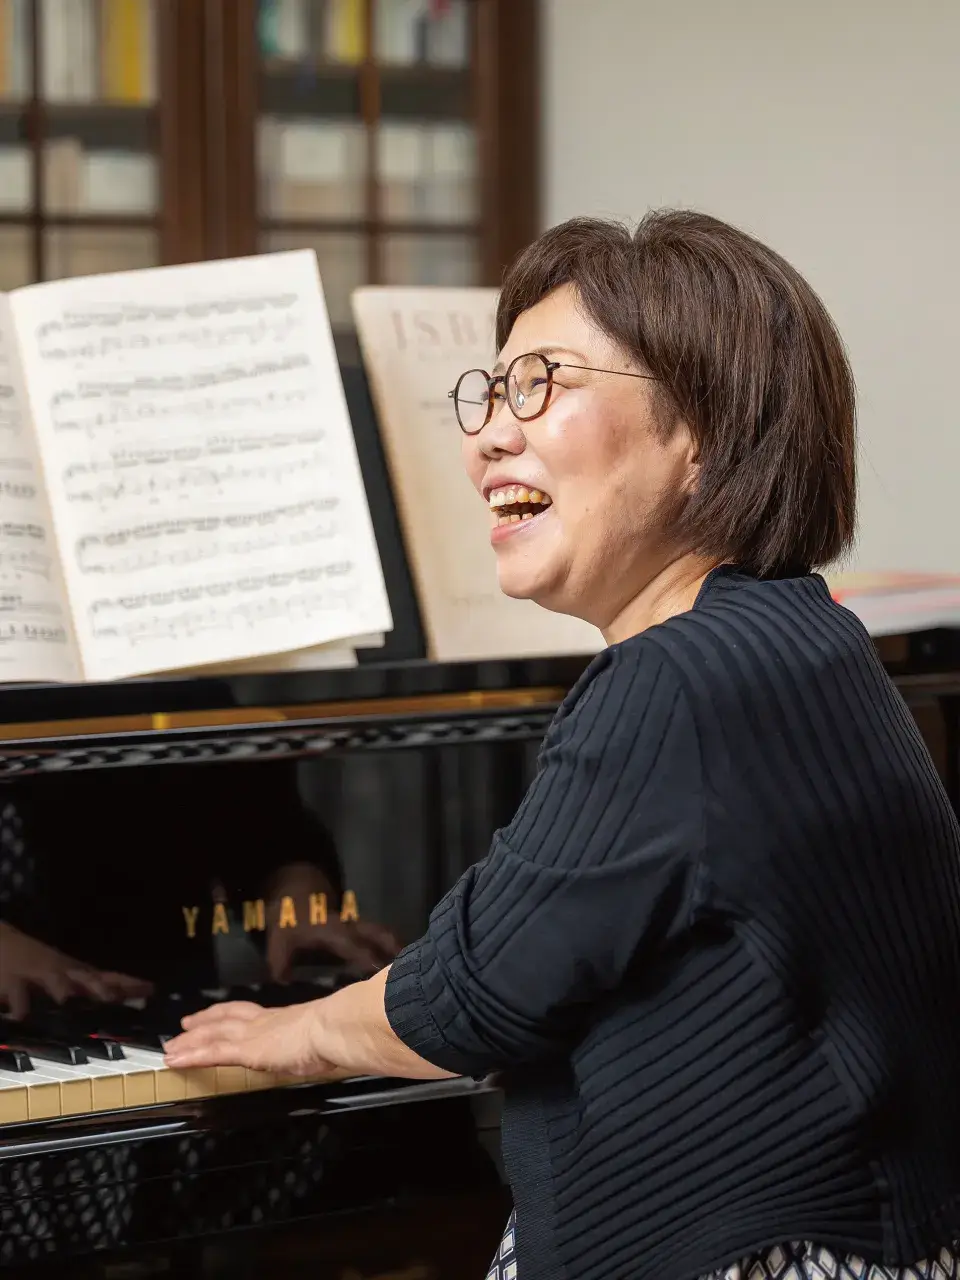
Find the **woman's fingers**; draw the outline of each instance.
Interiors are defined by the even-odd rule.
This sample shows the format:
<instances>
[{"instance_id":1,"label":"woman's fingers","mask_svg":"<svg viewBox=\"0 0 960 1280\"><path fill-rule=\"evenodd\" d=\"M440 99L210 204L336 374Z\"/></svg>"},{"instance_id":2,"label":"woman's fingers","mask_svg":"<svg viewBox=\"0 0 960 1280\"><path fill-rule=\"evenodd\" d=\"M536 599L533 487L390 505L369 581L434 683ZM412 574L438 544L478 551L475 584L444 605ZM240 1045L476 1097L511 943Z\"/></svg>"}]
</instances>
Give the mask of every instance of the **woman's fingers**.
<instances>
[{"instance_id":1,"label":"woman's fingers","mask_svg":"<svg viewBox=\"0 0 960 1280\"><path fill-rule=\"evenodd\" d=\"M27 983L18 977L4 982L0 990L0 1004L6 1003L8 1016L13 1020L20 1021L25 1017L29 1010L29 989Z\"/></svg>"},{"instance_id":2,"label":"woman's fingers","mask_svg":"<svg viewBox=\"0 0 960 1280\"><path fill-rule=\"evenodd\" d=\"M21 1019L29 1013L31 989L43 991L60 1005L77 994L87 996L104 1004L152 994L152 984L128 975L100 970L76 961L44 945L29 961L17 967L9 962L4 966L7 972L0 974L0 1004L6 1004L11 1018Z\"/></svg>"},{"instance_id":3,"label":"woman's fingers","mask_svg":"<svg viewBox=\"0 0 960 1280\"><path fill-rule=\"evenodd\" d=\"M223 1002L183 1018L181 1025L186 1029L211 1027L234 1021L241 1023L249 1022L259 1016L263 1011L261 1006L251 1002Z\"/></svg>"},{"instance_id":4,"label":"woman's fingers","mask_svg":"<svg viewBox=\"0 0 960 1280\"><path fill-rule=\"evenodd\" d=\"M84 994L92 996L102 1003L109 1003L114 997L114 992L106 976L96 971L82 968L73 968L66 971L65 976L73 988L70 994L75 994L77 990Z\"/></svg>"},{"instance_id":5,"label":"woman's fingers","mask_svg":"<svg viewBox=\"0 0 960 1280\"><path fill-rule=\"evenodd\" d=\"M148 981L125 974L108 971L102 975L108 982L124 999L131 998L146 998L154 993L154 984Z\"/></svg>"},{"instance_id":6,"label":"woman's fingers","mask_svg":"<svg viewBox=\"0 0 960 1280\"><path fill-rule=\"evenodd\" d=\"M75 983L62 969L52 968L36 974L34 980L35 985L39 986L59 1004L63 1003L72 995L76 994L77 988Z\"/></svg>"},{"instance_id":7,"label":"woman's fingers","mask_svg":"<svg viewBox=\"0 0 960 1280\"><path fill-rule=\"evenodd\" d=\"M223 1020L212 1024L194 1027L166 1043L164 1050L168 1065L179 1068L214 1066L237 1066L252 1067L256 1065L250 1038L244 1034L248 1028L248 1023L242 1020L232 1021Z\"/></svg>"},{"instance_id":8,"label":"woman's fingers","mask_svg":"<svg viewBox=\"0 0 960 1280\"><path fill-rule=\"evenodd\" d=\"M163 1046L168 1066L179 1068L219 1066L241 1066L254 1069L270 1069L272 1057L279 1055L280 1060L285 1060L287 1055L282 1026L277 1026L276 1011L266 1011L255 1006L237 1003L208 1010L184 1020L184 1031Z\"/></svg>"}]
</instances>

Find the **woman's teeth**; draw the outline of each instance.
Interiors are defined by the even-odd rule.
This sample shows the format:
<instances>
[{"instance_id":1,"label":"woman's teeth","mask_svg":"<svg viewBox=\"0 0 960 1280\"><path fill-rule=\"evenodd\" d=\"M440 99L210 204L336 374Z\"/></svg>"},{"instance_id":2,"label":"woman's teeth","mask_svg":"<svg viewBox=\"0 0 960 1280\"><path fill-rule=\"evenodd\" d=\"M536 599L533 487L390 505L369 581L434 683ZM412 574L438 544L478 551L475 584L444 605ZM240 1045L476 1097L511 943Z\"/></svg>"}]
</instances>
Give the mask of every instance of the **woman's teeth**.
<instances>
[{"instance_id":1,"label":"woman's teeth","mask_svg":"<svg viewBox=\"0 0 960 1280\"><path fill-rule=\"evenodd\" d=\"M531 519L551 504L552 500L546 493L536 489L529 489L524 486L514 485L490 491L488 503L491 510L498 518L497 525L517 523Z\"/></svg>"}]
</instances>

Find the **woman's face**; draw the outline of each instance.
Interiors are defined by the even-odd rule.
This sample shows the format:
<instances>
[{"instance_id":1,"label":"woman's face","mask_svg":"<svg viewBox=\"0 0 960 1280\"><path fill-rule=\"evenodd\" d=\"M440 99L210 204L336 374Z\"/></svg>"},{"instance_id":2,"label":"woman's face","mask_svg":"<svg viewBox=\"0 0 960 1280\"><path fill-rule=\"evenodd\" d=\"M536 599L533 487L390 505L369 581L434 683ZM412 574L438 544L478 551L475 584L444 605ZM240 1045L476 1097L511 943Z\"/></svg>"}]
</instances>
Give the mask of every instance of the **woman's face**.
<instances>
[{"instance_id":1,"label":"woman's face","mask_svg":"<svg viewBox=\"0 0 960 1280\"><path fill-rule=\"evenodd\" d=\"M604 631L668 564L675 553L666 536L665 518L695 479L695 451L688 431L682 423L664 441L654 427L654 385L650 380L559 367L548 409L540 418L521 424L500 395L490 422L476 435L463 437L464 460L470 479L491 509L491 533L501 589L509 596L534 600L546 608L584 618ZM538 351L552 361L626 373L644 372L578 309L574 288L563 285L518 318L493 372L500 373L519 355ZM503 519L501 505L521 488L539 491L549 502L540 514L513 522Z\"/></svg>"}]
</instances>

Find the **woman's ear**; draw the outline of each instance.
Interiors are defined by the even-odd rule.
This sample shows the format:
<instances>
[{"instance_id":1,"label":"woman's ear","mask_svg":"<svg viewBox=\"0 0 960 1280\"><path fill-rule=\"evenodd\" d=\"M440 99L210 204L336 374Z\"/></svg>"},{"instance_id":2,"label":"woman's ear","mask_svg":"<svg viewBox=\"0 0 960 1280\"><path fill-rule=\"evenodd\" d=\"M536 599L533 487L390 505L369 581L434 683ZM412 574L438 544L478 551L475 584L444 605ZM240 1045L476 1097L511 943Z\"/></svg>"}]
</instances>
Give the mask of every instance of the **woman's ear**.
<instances>
[{"instance_id":1,"label":"woman's ear","mask_svg":"<svg viewBox=\"0 0 960 1280\"><path fill-rule=\"evenodd\" d=\"M696 491L700 484L701 467L699 459L699 451L693 459L689 461L685 471L681 487L685 496L689 497Z\"/></svg>"},{"instance_id":2,"label":"woman's ear","mask_svg":"<svg viewBox=\"0 0 960 1280\"><path fill-rule=\"evenodd\" d=\"M675 456L681 468L681 477L680 488L685 496L691 495L699 485L701 469L700 454L700 444L687 424L682 418L676 423L671 444L675 451Z\"/></svg>"}]
</instances>

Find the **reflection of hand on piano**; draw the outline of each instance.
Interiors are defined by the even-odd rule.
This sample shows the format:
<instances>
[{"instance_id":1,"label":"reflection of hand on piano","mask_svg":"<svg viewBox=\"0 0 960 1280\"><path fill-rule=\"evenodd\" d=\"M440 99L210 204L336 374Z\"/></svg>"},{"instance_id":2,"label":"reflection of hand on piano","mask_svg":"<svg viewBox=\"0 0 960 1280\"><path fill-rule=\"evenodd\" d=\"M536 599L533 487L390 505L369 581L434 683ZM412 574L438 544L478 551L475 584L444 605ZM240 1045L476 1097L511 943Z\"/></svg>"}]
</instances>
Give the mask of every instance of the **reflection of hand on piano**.
<instances>
[{"instance_id":1,"label":"reflection of hand on piano","mask_svg":"<svg viewBox=\"0 0 960 1280\"><path fill-rule=\"evenodd\" d=\"M320 869L310 864L303 863L284 867L279 871L272 887L266 947L266 955L270 976L273 981L283 982L289 980L297 956L321 951L343 962L360 973L370 973L393 961L400 949L400 943L389 929L373 921L357 920L342 920L334 906L335 896L332 885ZM301 907L311 895L325 895L331 906L323 923L312 922ZM276 905L285 896L301 905L295 924L281 924L282 916Z\"/></svg>"},{"instance_id":2,"label":"reflection of hand on piano","mask_svg":"<svg viewBox=\"0 0 960 1280\"><path fill-rule=\"evenodd\" d=\"M32 991L42 991L60 1004L72 996L86 996L105 1003L120 1002L132 998L149 996L152 988L151 984L128 975L100 970L82 963L31 937L5 922L0 922L0 1010L5 1009L13 1019L22 1019L29 1011Z\"/></svg>"}]
</instances>

